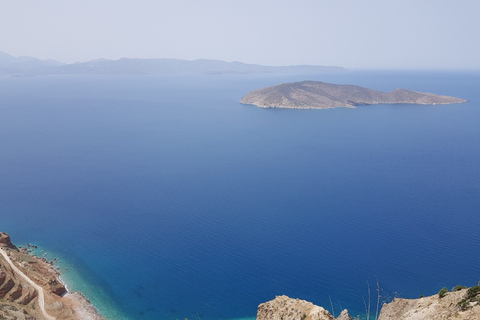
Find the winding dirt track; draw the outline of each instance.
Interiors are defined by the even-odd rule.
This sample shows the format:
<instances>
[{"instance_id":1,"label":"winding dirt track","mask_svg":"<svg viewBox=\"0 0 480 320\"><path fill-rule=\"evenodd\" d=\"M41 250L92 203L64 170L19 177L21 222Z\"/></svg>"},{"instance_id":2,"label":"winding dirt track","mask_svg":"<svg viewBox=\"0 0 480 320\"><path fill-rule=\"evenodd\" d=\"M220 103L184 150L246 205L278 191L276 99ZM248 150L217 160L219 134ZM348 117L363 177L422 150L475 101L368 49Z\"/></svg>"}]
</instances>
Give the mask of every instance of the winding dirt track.
<instances>
[{"instance_id":1,"label":"winding dirt track","mask_svg":"<svg viewBox=\"0 0 480 320\"><path fill-rule=\"evenodd\" d=\"M46 312L45 305L45 301L43 288L38 285L35 283L20 270L15 266L5 251L1 248L0 249L0 253L5 259L9 264L14 271L15 272L23 278L31 285L37 290L38 296L38 301L40 309L47 320L56 320L56 318L52 316L51 316Z\"/></svg>"}]
</instances>

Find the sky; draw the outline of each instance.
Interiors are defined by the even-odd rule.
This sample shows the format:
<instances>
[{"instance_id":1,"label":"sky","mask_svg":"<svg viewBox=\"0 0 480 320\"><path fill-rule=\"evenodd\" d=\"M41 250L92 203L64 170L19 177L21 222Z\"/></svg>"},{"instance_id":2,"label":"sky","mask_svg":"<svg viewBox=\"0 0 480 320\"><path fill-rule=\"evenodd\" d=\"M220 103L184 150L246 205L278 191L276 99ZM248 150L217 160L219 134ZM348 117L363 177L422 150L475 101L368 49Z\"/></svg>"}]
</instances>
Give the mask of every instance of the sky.
<instances>
[{"instance_id":1,"label":"sky","mask_svg":"<svg viewBox=\"0 0 480 320\"><path fill-rule=\"evenodd\" d=\"M42 59L53 59L67 63L97 59L142 58L214 59L268 65L299 65L306 64L340 66L351 69L449 69L480 70L480 0L223 0L0 0L0 51L16 56L32 56Z\"/></svg>"}]
</instances>

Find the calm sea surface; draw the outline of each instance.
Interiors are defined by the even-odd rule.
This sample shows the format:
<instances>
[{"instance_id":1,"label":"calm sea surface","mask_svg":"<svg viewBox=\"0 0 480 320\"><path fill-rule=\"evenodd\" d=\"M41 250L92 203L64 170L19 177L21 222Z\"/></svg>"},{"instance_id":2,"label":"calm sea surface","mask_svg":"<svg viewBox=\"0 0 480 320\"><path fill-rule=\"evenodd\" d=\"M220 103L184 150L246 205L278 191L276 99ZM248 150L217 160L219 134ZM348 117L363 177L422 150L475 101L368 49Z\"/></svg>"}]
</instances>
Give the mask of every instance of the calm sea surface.
<instances>
[{"instance_id":1,"label":"calm sea surface","mask_svg":"<svg viewBox=\"0 0 480 320\"><path fill-rule=\"evenodd\" d=\"M83 291L109 319L224 319L255 317L258 304L283 294L309 300L331 310L330 297L336 314L346 307L355 315L364 313L363 297L368 301L367 281L376 302L376 280L381 285L382 301L395 296L412 297L437 293L443 286L474 285L480 280L480 73L352 72L334 75L302 76L217 75L199 76L68 76L0 78L0 229L9 233L17 244L35 243L48 253L47 257L61 257L60 266L71 289ZM307 79L365 86L384 91L402 88L461 97L470 100L466 104L434 106L400 105L363 106L356 109L310 110L263 109L239 104L240 98L254 88Z\"/></svg>"}]
</instances>

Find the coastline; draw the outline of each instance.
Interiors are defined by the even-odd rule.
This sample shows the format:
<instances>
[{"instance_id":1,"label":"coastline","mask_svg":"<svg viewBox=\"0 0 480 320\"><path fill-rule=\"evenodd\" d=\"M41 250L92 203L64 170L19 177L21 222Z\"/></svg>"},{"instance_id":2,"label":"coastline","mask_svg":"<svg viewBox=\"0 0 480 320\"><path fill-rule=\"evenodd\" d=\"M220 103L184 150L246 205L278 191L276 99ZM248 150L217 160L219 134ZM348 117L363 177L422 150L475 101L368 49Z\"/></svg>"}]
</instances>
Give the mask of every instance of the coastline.
<instances>
[{"instance_id":1,"label":"coastline","mask_svg":"<svg viewBox=\"0 0 480 320\"><path fill-rule=\"evenodd\" d=\"M0 237L0 261L1 273L3 285L3 294L0 298L0 305L8 306L7 313L22 312L36 317L40 319L55 319L60 320L64 319L81 320L107 320L102 317L97 309L85 295L79 292L68 290L67 281L61 277L60 268L56 265L57 257L52 262L44 257L37 256L32 252L38 247L29 244L25 247L17 247L11 243L8 234L1 232Z\"/></svg>"},{"instance_id":2,"label":"coastline","mask_svg":"<svg viewBox=\"0 0 480 320\"><path fill-rule=\"evenodd\" d=\"M72 294L79 295L97 310L104 320L127 320L129 319L118 307L111 299L108 293L97 283L92 280L88 281L84 274L80 272L79 266L61 254L55 252L49 251L49 253L53 253L53 256L58 257L58 260L53 264L60 270L60 274L59 278L66 287L68 292L66 295Z\"/></svg>"},{"instance_id":3,"label":"coastline","mask_svg":"<svg viewBox=\"0 0 480 320\"><path fill-rule=\"evenodd\" d=\"M94 307L104 320L128 320L130 319L118 306L111 298L108 292L87 274L82 269L82 263L74 260L63 253L52 250L47 245L34 243L30 243L21 245L29 250L29 254L40 259L44 259L53 265L59 274L57 279L66 287L68 293L73 293L81 295L86 301Z\"/></svg>"},{"instance_id":4,"label":"coastline","mask_svg":"<svg viewBox=\"0 0 480 320\"><path fill-rule=\"evenodd\" d=\"M62 297L71 299L74 310L78 315L79 319L92 320L106 320L99 313L93 304L81 293L71 291L73 292L68 292Z\"/></svg>"}]
</instances>

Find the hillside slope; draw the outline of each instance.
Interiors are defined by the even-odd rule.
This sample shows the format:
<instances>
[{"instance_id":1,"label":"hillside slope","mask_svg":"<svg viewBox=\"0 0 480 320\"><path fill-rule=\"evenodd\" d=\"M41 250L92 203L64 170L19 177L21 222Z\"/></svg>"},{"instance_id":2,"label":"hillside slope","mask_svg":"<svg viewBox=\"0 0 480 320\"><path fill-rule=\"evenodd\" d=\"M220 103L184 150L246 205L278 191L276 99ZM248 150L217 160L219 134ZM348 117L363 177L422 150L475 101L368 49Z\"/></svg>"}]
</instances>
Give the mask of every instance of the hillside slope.
<instances>
[{"instance_id":1,"label":"hillside slope","mask_svg":"<svg viewBox=\"0 0 480 320\"><path fill-rule=\"evenodd\" d=\"M85 297L78 293L67 292L65 286L60 281L58 272L51 263L43 259L30 255L27 248L18 248L11 243L10 238L6 233L0 232L0 319L15 320L32 320L36 319L47 320L102 320L100 315Z\"/></svg>"}]
</instances>

